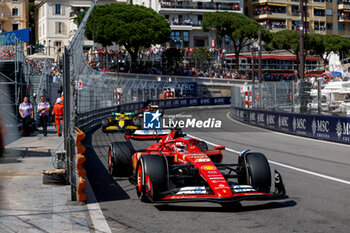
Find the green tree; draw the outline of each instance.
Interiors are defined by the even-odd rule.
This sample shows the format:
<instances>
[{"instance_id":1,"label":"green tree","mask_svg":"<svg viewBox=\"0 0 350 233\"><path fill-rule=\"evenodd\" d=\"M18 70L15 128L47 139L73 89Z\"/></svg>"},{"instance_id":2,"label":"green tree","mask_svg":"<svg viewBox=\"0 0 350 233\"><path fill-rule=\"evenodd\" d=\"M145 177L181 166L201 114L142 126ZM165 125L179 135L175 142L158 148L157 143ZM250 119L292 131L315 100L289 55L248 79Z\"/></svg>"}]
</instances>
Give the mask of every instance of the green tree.
<instances>
[{"instance_id":1,"label":"green tree","mask_svg":"<svg viewBox=\"0 0 350 233\"><path fill-rule=\"evenodd\" d=\"M217 31L215 32L222 37L227 36L232 40L235 52L236 65L236 69L237 73L239 69L239 56L242 48L251 44L258 38L258 29L261 29L262 33L262 41L269 42L271 38L270 32L260 25L255 21L242 14L237 13L223 12L212 12L210 13L205 13L203 17L202 26L203 31L208 31L213 29Z\"/></svg>"},{"instance_id":2,"label":"green tree","mask_svg":"<svg viewBox=\"0 0 350 233\"><path fill-rule=\"evenodd\" d=\"M134 67L136 64L138 51L142 48L148 48L156 44L162 44L169 40L170 32L171 32L169 24L164 18L153 10L142 6L127 4L122 4L109 4L96 6L92 12L87 22L85 30L85 34L87 38L102 44L105 47L112 44L114 42L125 47L126 50L130 53Z\"/></svg>"},{"instance_id":3,"label":"green tree","mask_svg":"<svg viewBox=\"0 0 350 233\"><path fill-rule=\"evenodd\" d=\"M201 70L203 66L204 65L207 63L211 63L210 62L213 56L213 53L211 52L206 48L196 48L198 49L194 49L192 56L194 59L196 64L200 63L199 64Z\"/></svg>"},{"instance_id":4,"label":"green tree","mask_svg":"<svg viewBox=\"0 0 350 233\"><path fill-rule=\"evenodd\" d=\"M271 34L272 35L272 39L270 43L269 43L267 47L271 50L275 49L280 50L286 50L295 55L298 57L299 55L299 33L298 31L290 30L282 30Z\"/></svg>"},{"instance_id":5,"label":"green tree","mask_svg":"<svg viewBox=\"0 0 350 233\"><path fill-rule=\"evenodd\" d=\"M341 53L346 54L347 54L350 48L350 43L349 38L342 37L338 35L329 35L313 34L309 34L308 39L309 43L309 47L312 53L318 56L323 59L325 67L327 64L328 66L329 58L332 52L341 55Z\"/></svg>"},{"instance_id":6,"label":"green tree","mask_svg":"<svg viewBox=\"0 0 350 233\"><path fill-rule=\"evenodd\" d=\"M167 67L168 68L169 63L172 67L173 64L175 67L179 65L183 60L183 56L184 56L181 50L177 48L168 48L167 51L166 49L162 55L165 61L166 61Z\"/></svg>"}]
</instances>

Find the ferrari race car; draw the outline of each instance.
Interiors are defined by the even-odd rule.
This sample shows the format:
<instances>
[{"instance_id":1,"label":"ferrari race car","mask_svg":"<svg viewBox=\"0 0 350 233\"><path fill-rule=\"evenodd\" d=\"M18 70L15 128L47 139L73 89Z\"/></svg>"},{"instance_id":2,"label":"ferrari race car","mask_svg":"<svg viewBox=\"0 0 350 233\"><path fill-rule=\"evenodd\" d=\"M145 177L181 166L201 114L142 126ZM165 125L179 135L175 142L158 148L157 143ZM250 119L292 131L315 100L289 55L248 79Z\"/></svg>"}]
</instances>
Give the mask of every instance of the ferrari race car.
<instances>
[{"instance_id":1,"label":"ferrari race car","mask_svg":"<svg viewBox=\"0 0 350 233\"><path fill-rule=\"evenodd\" d=\"M273 199L284 198L285 190L280 174L276 171L274 176L275 180L275 190L271 193L271 173L269 164L266 158L263 154L255 152L245 151L240 154L237 164L225 164L221 163L223 158L222 150L226 148L220 145L210 150L205 142L194 138L189 138L184 135L180 129L174 129L166 135L161 136L161 140L146 149L142 151L135 151L130 141L122 142L113 142L109 148L108 158L109 172L112 176L125 177L129 177L130 182L135 184L137 194L141 201L159 203L166 202L197 201L222 202L230 202L239 201L247 199Z\"/></svg>"},{"instance_id":2,"label":"ferrari race car","mask_svg":"<svg viewBox=\"0 0 350 233\"><path fill-rule=\"evenodd\" d=\"M128 130L136 130L138 127L134 124L135 114L134 112L129 112L125 113L124 112L120 113L112 113L111 116L106 119L102 119L102 131L105 132L118 132Z\"/></svg>"}]
</instances>

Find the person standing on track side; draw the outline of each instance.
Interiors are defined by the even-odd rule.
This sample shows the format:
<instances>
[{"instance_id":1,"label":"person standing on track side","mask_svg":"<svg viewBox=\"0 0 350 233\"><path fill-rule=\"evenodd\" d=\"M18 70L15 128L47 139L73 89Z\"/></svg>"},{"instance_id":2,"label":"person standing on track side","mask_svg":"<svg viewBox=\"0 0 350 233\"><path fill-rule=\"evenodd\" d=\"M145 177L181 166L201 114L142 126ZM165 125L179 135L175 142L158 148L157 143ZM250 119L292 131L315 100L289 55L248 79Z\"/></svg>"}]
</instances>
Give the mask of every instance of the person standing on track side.
<instances>
[{"instance_id":1,"label":"person standing on track side","mask_svg":"<svg viewBox=\"0 0 350 233\"><path fill-rule=\"evenodd\" d=\"M58 136L61 137L62 135L61 131L61 127L63 120L63 115L64 111L63 104L63 100L59 99L57 99L57 101L54 106L53 109L53 113L55 116L55 122Z\"/></svg>"},{"instance_id":2,"label":"person standing on track side","mask_svg":"<svg viewBox=\"0 0 350 233\"><path fill-rule=\"evenodd\" d=\"M30 122L34 117L33 109L32 104L28 102L28 97L24 97L23 103L20 104L19 111L20 115L22 119L22 135L25 136L29 136L30 134Z\"/></svg>"},{"instance_id":3,"label":"person standing on track side","mask_svg":"<svg viewBox=\"0 0 350 233\"><path fill-rule=\"evenodd\" d=\"M40 118L40 124L42 125L43 129L43 135L46 136L47 136L47 128L49 113L50 108L50 104L46 101L44 96L41 96L40 98L41 102L38 105L38 111Z\"/></svg>"}]
</instances>

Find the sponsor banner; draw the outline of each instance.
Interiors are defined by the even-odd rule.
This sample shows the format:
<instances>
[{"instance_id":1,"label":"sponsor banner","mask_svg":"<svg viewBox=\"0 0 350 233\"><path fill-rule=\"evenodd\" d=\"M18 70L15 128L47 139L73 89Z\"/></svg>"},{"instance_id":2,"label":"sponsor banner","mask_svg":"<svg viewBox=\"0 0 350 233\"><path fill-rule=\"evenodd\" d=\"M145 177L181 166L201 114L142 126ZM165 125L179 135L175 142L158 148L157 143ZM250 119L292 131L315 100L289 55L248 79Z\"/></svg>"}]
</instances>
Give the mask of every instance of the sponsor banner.
<instances>
[{"instance_id":1,"label":"sponsor banner","mask_svg":"<svg viewBox=\"0 0 350 233\"><path fill-rule=\"evenodd\" d=\"M25 42L30 42L30 28L25 28L27 29L23 29L9 32L0 33L0 46L13 45L15 45L18 41L18 43Z\"/></svg>"},{"instance_id":2,"label":"sponsor banner","mask_svg":"<svg viewBox=\"0 0 350 233\"><path fill-rule=\"evenodd\" d=\"M153 105L157 105L161 108L174 108L191 106L218 105L225 105L230 104L230 97L214 97L212 98L196 98L176 99L170 99L154 100L146 102L149 103Z\"/></svg>"},{"instance_id":3,"label":"sponsor banner","mask_svg":"<svg viewBox=\"0 0 350 233\"><path fill-rule=\"evenodd\" d=\"M333 116L313 115L287 113L273 112L239 108L233 108L233 116L238 120L254 125L266 128L291 134L326 140L346 143L350 144L350 118L346 117Z\"/></svg>"}]
</instances>

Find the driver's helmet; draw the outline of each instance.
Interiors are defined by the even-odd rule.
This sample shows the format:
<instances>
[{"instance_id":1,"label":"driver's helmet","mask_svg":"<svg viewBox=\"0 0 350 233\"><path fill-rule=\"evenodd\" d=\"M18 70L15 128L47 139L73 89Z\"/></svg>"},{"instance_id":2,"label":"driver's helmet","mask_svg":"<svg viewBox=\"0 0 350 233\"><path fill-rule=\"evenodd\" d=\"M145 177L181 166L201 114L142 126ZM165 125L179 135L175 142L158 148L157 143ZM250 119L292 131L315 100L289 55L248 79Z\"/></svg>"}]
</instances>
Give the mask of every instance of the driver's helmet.
<instances>
[{"instance_id":1,"label":"driver's helmet","mask_svg":"<svg viewBox=\"0 0 350 233\"><path fill-rule=\"evenodd\" d=\"M187 145L185 143L181 142L176 142L175 144L175 148L177 152L187 152L188 150Z\"/></svg>"}]
</instances>

